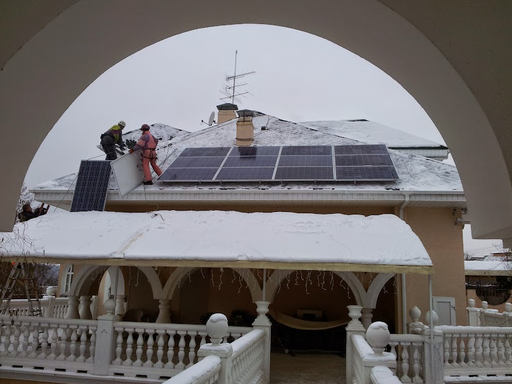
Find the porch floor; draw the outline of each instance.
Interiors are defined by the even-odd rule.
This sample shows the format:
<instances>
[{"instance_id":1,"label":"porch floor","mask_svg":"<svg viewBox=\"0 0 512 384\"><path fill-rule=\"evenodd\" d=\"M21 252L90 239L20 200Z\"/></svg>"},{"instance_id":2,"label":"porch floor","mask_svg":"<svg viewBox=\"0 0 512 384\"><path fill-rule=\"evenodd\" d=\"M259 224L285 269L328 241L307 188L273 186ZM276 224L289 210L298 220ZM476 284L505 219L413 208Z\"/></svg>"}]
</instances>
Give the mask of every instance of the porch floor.
<instances>
[{"instance_id":1,"label":"porch floor","mask_svg":"<svg viewBox=\"0 0 512 384\"><path fill-rule=\"evenodd\" d=\"M270 384L346 384L345 375L345 358L335 354L317 353L295 353L295 356L279 351L272 351L271 356Z\"/></svg>"}]
</instances>

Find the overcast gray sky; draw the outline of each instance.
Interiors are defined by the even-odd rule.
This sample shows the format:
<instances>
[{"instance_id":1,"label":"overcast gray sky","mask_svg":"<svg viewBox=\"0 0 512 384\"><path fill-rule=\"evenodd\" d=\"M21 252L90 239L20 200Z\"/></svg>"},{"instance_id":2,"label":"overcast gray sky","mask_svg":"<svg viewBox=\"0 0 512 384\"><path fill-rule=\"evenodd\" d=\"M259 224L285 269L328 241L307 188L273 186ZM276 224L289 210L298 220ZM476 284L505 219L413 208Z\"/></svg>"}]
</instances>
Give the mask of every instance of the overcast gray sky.
<instances>
[{"instance_id":1,"label":"overcast gray sky","mask_svg":"<svg viewBox=\"0 0 512 384\"><path fill-rule=\"evenodd\" d=\"M126 130L138 129L143 123L162 123L193 132L202 128L201 120L207 121L212 111L216 111L216 105L223 103L221 91L226 84L225 77L233 74L235 53L238 49L237 73L256 72L241 79L247 86L239 90L251 92L237 103L240 108L254 109L290 121L331 120L365 118L434 141L444 144L442 137L422 107L397 82L373 65L341 47L321 38L302 32L281 27L254 25L237 25L196 30L161 41L136 53L109 69L85 90L62 116L42 144L27 173L25 183L30 188L44 181L77 171L81 160L95 157L102 159L103 155L96 146L99 142L99 135L121 119L127 122Z\"/></svg>"}]
</instances>

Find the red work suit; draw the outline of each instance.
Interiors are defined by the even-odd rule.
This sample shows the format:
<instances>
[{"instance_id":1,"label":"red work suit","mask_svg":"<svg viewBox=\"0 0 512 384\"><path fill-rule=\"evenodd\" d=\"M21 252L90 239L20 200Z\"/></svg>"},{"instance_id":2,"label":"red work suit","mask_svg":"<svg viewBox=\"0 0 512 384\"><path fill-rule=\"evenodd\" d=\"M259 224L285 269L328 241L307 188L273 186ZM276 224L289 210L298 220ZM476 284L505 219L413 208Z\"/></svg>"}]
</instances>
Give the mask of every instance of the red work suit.
<instances>
[{"instance_id":1,"label":"red work suit","mask_svg":"<svg viewBox=\"0 0 512 384\"><path fill-rule=\"evenodd\" d=\"M156 149L158 141L149 131L145 131L140 138L135 146L131 149L135 150L142 149L142 163L144 175L144 181L149 181L152 179L150 170L149 165L151 165L156 174L160 176L162 172L158 165L156 163L157 158L156 153Z\"/></svg>"}]
</instances>

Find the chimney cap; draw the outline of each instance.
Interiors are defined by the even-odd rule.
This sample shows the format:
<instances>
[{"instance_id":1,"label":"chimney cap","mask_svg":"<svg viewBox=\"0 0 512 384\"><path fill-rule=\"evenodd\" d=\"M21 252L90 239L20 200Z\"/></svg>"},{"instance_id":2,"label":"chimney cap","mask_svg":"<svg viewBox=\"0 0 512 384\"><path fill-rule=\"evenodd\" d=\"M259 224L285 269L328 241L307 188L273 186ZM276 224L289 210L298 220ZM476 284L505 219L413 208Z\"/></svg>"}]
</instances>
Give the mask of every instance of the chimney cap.
<instances>
[{"instance_id":1,"label":"chimney cap","mask_svg":"<svg viewBox=\"0 0 512 384\"><path fill-rule=\"evenodd\" d=\"M234 110L234 111L238 110L238 106L235 104L229 103L225 103L223 104L217 105L217 108L219 111L224 110Z\"/></svg>"},{"instance_id":2,"label":"chimney cap","mask_svg":"<svg viewBox=\"0 0 512 384\"><path fill-rule=\"evenodd\" d=\"M240 110L236 111L238 117L253 117L255 113L253 110L243 109L244 110Z\"/></svg>"}]
</instances>

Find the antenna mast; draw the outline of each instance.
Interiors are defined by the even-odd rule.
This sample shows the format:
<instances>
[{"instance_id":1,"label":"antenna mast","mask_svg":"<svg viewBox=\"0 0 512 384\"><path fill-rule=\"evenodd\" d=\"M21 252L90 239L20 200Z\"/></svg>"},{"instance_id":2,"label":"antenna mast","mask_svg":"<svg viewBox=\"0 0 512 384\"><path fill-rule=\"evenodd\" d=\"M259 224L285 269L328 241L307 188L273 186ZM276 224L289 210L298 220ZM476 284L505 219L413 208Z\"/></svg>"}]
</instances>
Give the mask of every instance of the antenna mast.
<instances>
[{"instance_id":1,"label":"antenna mast","mask_svg":"<svg viewBox=\"0 0 512 384\"><path fill-rule=\"evenodd\" d=\"M235 102L235 97L242 96L250 92L241 92L237 93L237 87L248 85L246 83L240 84L236 83L237 79L241 78L247 75L254 74L256 71L252 71L240 74L237 74L237 58L238 52L236 49L235 53L234 68L234 74L231 76L226 76L226 81L231 85L226 85L223 94L225 94L225 97L219 98L222 100L231 99L231 103L234 104Z\"/></svg>"}]
</instances>

